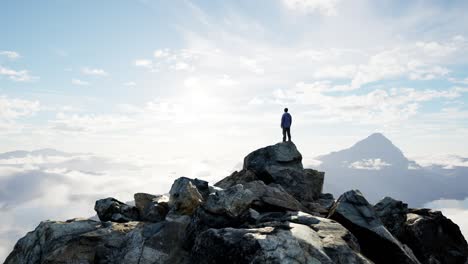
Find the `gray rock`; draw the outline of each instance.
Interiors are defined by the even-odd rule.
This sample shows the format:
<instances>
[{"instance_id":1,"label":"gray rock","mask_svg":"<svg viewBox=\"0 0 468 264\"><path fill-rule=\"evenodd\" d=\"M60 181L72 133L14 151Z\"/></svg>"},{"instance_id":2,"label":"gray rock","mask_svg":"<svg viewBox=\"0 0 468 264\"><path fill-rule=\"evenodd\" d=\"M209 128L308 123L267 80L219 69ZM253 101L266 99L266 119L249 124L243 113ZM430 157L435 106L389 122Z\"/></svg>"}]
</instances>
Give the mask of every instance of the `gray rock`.
<instances>
[{"instance_id":1,"label":"gray rock","mask_svg":"<svg viewBox=\"0 0 468 264\"><path fill-rule=\"evenodd\" d=\"M409 249L403 246L384 226L378 217L373 208L359 191L353 190L345 193L339 198L331 210L329 218L335 220L351 231L353 235L357 237L363 253L368 258L377 263L389 264L394 263L411 264L420 263Z\"/></svg>"},{"instance_id":2,"label":"gray rock","mask_svg":"<svg viewBox=\"0 0 468 264\"><path fill-rule=\"evenodd\" d=\"M304 203L307 202L311 202L319 198L322 191L324 180L324 174L325 173L310 169L306 169L302 170L279 166L275 165L265 167L265 171L271 179L271 182L281 185L288 193L292 194L295 198Z\"/></svg>"},{"instance_id":3,"label":"gray rock","mask_svg":"<svg viewBox=\"0 0 468 264\"><path fill-rule=\"evenodd\" d=\"M335 201L333 195L328 193L324 194L320 194L319 198L316 201L312 202L305 202L303 203L306 208L311 212L316 215L325 217L328 216L329 212Z\"/></svg>"},{"instance_id":4,"label":"gray rock","mask_svg":"<svg viewBox=\"0 0 468 264\"><path fill-rule=\"evenodd\" d=\"M283 189L281 185L274 184L266 185L261 181L255 181L244 184L244 188L249 190L255 195L255 199L254 206L258 211L276 211L280 210L303 211L305 210L304 206L292 196Z\"/></svg>"},{"instance_id":5,"label":"gray rock","mask_svg":"<svg viewBox=\"0 0 468 264\"><path fill-rule=\"evenodd\" d=\"M139 220L139 214L137 208L133 206L128 205L113 198L107 198L105 199L97 200L95 204L94 210L97 212L98 216L101 221L109 221L122 223L131 221L135 221Z\"/></svg>"},{"instance_id":6,"label":"gray rock","mask_svg":"<svg viewBox=\"0 0 468 264\"><path fill-rule=\"evenodd\" d=\"M399 237L399 233L402 229L402 227L406 221L407 217L408 210L408 206L407 204L389 197L385 197L385 198L378 202L374 207L374 209L378 216L385 226L395 237Z\"/></svg>"},{"instance_id":7,"label":"gray rock","mask_svg":"<svg viewBox=\"0 0 468 264\"><path fill-rule=\"evenodd\" d=\"M242 214L249 209L252 203L257 197L252 191L247 189L243 185L239 184L227 189L217 192L213 195L210 195L203 207L206 211L212 214L223 215L233 218L239 217Z\"/></svg>"},{"instance_id":8,"label":"gray rock","mask_svg":"<svg viewBox=\"0 0 468 264\"><path fill-rule=\"evenodd\" d=\"M216 183L215 186L225 189L226 189L235 185L240 184L244 184L252 181L256 181L259 180L259 179L255 173L251 170L248 170L244 169L240 171L236 171L229 176Z\"/></svg>"},{"instance_id":9,"label":"gray rock","mask_svg":"<svg viewBox=\"0 0 468 264\"><path fill-rule=\"evenodd\" d=\"M137 193L133 195L135 200L135 205L139 212L140 217L142 221L157 222L164 220L169 210L169 204L168 206L169 197L162 195L154 195L143 193Z\"/></svg>"},{"instance_id":10,"label":"gray rock","mask_svg":"<svg viewBox=\"0 0 468 264\"><path fill-rule=\"evenodd\" d=\"M283 142L278 144L259 149L247 155L244 159L243 169L247 170L251 170L262 180L266 183L270 183L268 173L265 171L266 167L274 165L296 169L303 169L302 161L302 157L301 153L297 149L293 142Z\"/></svg>"},{"instance_id":11,"label":"gray rock","mask_svg":"<svg viewBox=\"0 0 468 264\"><path fill-rule=\"evenodd\" d=\"M175 223L162 222L158 223L141 223L137 222L119 223L110 223L102 226L100 222L88 220L73 219L65 222L53 221L42 222L37 228L18 241L13 251L6 260L5 264L74 264L78 263L83 264L105 263L122 264L190 263L188 253L182 249L181 242L186 226Z\"/></svg>"},{"instance_id":12,"label":"gray rock","mask_svg":"<svg viewBox=\"0 0 468 264\"><path fill-rule=\"evenodd\" d=\"M468 245L458 226L444 216L438 211L434 211L427 209L410 209L407 215L407 219L399 233L399 239L410 247L418 258L424 263L465 264L468 262Z\"/></svg>"},{"instance_id":13,"label":"gray rock","mask_svg":"<svg viewBox=\"0 0 468 264\"><path fill-rule=\"evenodd\" d=\"M182 177L175 180L171 188L170 193L169 205L171 214L187 215L191 215L198 207L209 195L209 188L207 182L196 179L195 180L184 177Z\"/></svg>"},{"instance_id":14,"label":"gray rock","mask_svg":"<svg viewBox=\"0 0 468 264\"><path fill-rule=\"evenodd\" d=\"M360 254L358 249L351 248L345 239L351 239L352 235L343 227L334 221L322 218L318 219L305 219L311 215L303 216L298 215L294 220L302 224L288 222L282 223L272 223L268 226L255 228L237 228L209 229L198 236L192 249L192 257L195 263L220 263L224 262L231 263L324 263L347 264L372 264L372 262ZM303 223L313 223L313 227Z\"/></svg>"},{"instance_id":15,"label":"gray rock","mask_svg":"<svg viewBox=\"0 0 468 264\"><path fill-rule=\"evenodd\" d=\"M302 212L275 212L262 214L257 219L257 225L261 225L263 222L267 224L278 222L291 222L307 226L316 231L320 238L322 246L327 254L336 264L373 263L360 253L360 247L357 240L349 231L336 221L329 219L315 216Z\"/></svg>"},{"instance_id":16,"label":"gray rock","mask_svg":"<svg viewBox=\"0 0 468 264\"><path fill-rule=\"evenodd\" d=\"M315 263L332 264L333 262L326 254L321 244L320 238L316 232L307 226L291 223L286 227L269 227L250 229L236 229L232 228L214 229L210 229L204 232L197 237L191 254L195 263L286 263Z\"/></svg>"}]
</instances>

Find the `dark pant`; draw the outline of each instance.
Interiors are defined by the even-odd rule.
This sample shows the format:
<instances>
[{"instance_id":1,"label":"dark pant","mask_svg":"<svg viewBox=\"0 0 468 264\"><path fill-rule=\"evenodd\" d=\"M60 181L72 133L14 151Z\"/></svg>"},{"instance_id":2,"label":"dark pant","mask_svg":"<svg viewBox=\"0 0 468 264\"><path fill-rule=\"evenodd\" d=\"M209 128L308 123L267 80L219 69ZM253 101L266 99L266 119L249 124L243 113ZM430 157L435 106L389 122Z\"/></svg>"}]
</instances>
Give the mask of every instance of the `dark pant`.
<instances>
[{"instance_id":1,"label":"dark pant","mask_svg":"<svg viewBox=\"0 0 468 264\"><path fill-rule=\"evenodd\" d=\"M283 128L283 142L287 141L286 140L286 133L288 137L288 141L291 141L291 138L290 127L286 128Z\"/></svg>"}]
</instances>

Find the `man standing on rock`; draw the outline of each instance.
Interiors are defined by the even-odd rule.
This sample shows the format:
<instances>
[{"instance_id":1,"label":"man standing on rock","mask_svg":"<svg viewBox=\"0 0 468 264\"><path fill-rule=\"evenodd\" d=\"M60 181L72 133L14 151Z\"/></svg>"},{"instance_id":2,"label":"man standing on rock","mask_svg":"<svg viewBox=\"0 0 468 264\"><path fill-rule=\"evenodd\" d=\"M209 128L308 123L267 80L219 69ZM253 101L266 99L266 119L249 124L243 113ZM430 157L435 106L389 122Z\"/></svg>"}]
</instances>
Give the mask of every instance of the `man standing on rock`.
<instances>
[{"instance_id":1,"label":"man standing on rock","mask_svg":"<svg viewBox=\"0 0 468 264\"><path fill-rule=\"evenodd\" d=\"M290 129L292 122L292 118L290 114L288 112L288 108L285 108L282 116L281 123L281 127L283 131L283 142L287 141L286 140L286 133L288 137L288 141L291 141L291 136Z\"/></svg>"}]
</instances>

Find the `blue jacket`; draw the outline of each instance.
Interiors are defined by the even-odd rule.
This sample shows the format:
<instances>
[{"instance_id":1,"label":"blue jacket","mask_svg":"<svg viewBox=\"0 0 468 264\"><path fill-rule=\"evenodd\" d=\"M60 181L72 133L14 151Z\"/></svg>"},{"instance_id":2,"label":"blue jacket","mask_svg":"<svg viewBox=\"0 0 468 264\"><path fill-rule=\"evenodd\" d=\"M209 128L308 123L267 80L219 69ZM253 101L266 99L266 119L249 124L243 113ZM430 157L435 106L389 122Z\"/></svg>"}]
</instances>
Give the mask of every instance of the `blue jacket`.
<instances>
[{"instance_id":1,"label":"blue jacket","mask_svg":"<svg viewBox=\"0 0 468 264\"><path fill-rule=\"evenodd\" d=\"M292 118L290 114L288 113L284 113L282 116L281 123L281 127L284 128L290 128L292 123Z\"/></svg>"}]
</instances>

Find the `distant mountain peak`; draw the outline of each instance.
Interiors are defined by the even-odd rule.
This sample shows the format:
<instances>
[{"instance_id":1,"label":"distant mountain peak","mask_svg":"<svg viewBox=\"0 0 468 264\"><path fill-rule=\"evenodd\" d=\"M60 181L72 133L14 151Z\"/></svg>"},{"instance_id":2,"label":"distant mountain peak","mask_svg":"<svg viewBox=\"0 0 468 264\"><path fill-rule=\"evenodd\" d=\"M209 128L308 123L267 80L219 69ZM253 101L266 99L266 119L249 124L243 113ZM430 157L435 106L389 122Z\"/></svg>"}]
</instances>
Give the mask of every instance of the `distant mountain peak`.
<instances>
[{"instance_id":1,"label":"distant mountain peak","mask_svg":"<svg viewBox=\"0 0 468 264\"><path fill-rule=\"evenodd\" d=\"M364 139L360 141L359 141L354 145L356 145L360 143L370 143L389 144L393 146L394 146L392 142L386 137L381 133L373 133Z\"/></svg>"},{"instance_id":2,"label":"distant mountain peak","mask_svg":"<svg viewBox=\"0 0 468 264\"><path fill-rule=\"evenodd\" d=\"M408 160L400 149L393 144L390 140L381 133L374 133L359 141L349 148L322 156L319 157L318 160L332 162L332 164L340 164L344 162L348 163L365 161L366 160L379 160L388 164L394 165L407 166Z\"/></svg>"}]
</instances>

